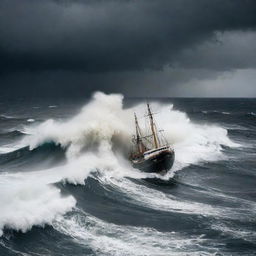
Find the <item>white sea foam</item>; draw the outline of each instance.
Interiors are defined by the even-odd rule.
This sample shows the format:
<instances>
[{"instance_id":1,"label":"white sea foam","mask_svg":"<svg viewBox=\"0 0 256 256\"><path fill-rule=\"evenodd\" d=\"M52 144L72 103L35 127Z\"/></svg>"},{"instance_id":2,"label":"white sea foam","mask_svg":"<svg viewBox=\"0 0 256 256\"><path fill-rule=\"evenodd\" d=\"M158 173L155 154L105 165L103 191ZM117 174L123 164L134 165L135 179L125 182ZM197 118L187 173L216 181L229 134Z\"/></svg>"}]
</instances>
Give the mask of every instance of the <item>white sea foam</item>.
<instances>
[{"instance_id":1,"label":"white sea foam","mask_svg":"<svg viewBox=\"0 0 256 256\"><path fill-rule=\"evenodd\" d=\"M75 205L75 200L72 196L62 197L59 189L49 185L47 185L41 181L32 177L25 176L21 174L17 174L13 176L8 174L1 174L0 179L0 203L1 207L0 216L0 237L3 233L3 229L8 228L18 230L24 232L30 229L35 225L43 226L45 224L50 223L59 215L71 210Z\"/></svg>"},{"instance_id":2,"label":"white sea foam","mask_svg":"<svg viewBox=\"0 0 256 256\"><path fill-rule=\"evenodd\" d=\"M127 256L132 255L184 255L185 252L190 251L189 255L209 255L213 255L212 252L216 252L214 241L211 248L204 246L209 241L202 235L192 235L188 237L176 232L160 232L155 229L146 227L136 227L124 225L124 226L106 222L85 213L80 210L70 217L60 217L56 219L53 224L53 227L60 232L72 237L77 243L87 246L99 255L123 255ZM208 252L205 251L206 247Z\"/></svg>"},{"instance_id":3,"label":"white sea foam","mask_svg":"<svg viewBox=\"0 0 256 256\"><path fill-rule=\"evenodd\" d=\"M9 115L3 114L1 114L0 117L1 117L5 119L15 119L15 117Z\"/></svg>"},{"instance_id":4,"label":"white sea foam","mask_svg":"<svg viewBox=\"0 0 256 256\"><path fill-rule=\"evenodd\" d=\"M62 197L60 191L53 184L61 181L76 184L84 184L85 179L94 171L103 170L106 172L120 170L123 176L127 171L131 177L138 178L146 177L141 173L131 169L130 172L125 168L126 163L121 164L114 156L107 143L103 143L99 147L98 152L94 153L89 153L81 155L75 159L70 160L65 165L39 171L35 171L10 173L0 173L0 203L1 207L0 216L0 237L4 228L9 228L24 232L28 230L33 226L42 226L45 224L51 224L54 219L59 215L71 210L76 205L76 200L71 196Z\"/></svg>"},{"instance_id":5,"label":"white sea foam","mask_svg":"<svg viewBox=\"0 0 256 256\"><path fill-rule=\"evenodd\" d=\"M220 231L224 234L230 236L231 236L237 239L242 239L246 241L254 243L256 240L256 234L255 230L251 227L250 226L244 227L245 226L236 225L235 223L223 222L219 223L217 222L213 224L212 223L211 228L214 230Z\"/></svg>"},{"instance_id":6,"label":"white sea foam","mask_svg":"<svg viewBox=\"0 0 256 256\"><path fill-rule=\"evenodd\" d=\"M1 146L0 149L0 154L3 154L11 152L17 149L13 146L5 145L3 146Z\"/></svg>"},{"instance_id":7,"label":"white sea foam","mask_svg":"<svg viewBox=\"0 0 256 256\"><path fill-rule=\"evenodd\" d=\"M20 149L25 146L27 145L20 143L14 143L12 144L8 144L1 146L0 147L0 154L4 154L16 151L16 150Z\"/></svg>"},{"instance_id":8,"label":"white sea foam","mask_svg":"<svg viewBox=\"0 0 256 256\"><path fill-rule=\"evenodd\" d=\"M143 117L145 109L145 104L138 105L133 108L123 109L122 95L107 95L99 92L94 94L93 99L75 116L67 122L58 122L54 120L49 120L39 125L27 127L25 132L29 135L21 142L33 149L44 143L52 141L66 148L67 165L35 172L18 173L14 174L0 174L1 185L0 194L0 203L2 207L0 214L0 230L6 227L24 231L28 230L34 225L42 225L52 222L55 218L72 209L75 205L75 200L72 196L62 197L59 190L50 184L62 181L75 184L82 184L91 172L99 170L102 175L99 181L107 183L112 179L112 184L118 188L122 187L123 191L128 194L135 200L144 200L144 204L151 208L157 201L161 201L161 208L168 210L182 210L189 213L202 214L207 211L216 212L211 207L187 202L178 204L171 198L164 198L161 192L154 200L152 191L144 191L142 187L138 187L124 177L142 178L155 176L151 174L146 174L133 169L126 159L130 148L131 135L134 131L133 112L137 112L139 117ZM151 108L160 113L156 117L158 122L165 131L168 139L174 146L176 154L175 165L167 178L171 177L173 173L191 164L207 161L215 161L223 158L222 145L233 147L238 146L228 138L226 129L216 126L195 124L189 120L185 113L172 109L172 106L153 103ZM177 204L174 208L169 204Z\"/></svg>"},{"instance_id":9,"label":"white sea foam","mask_svg":"<svg viewBox=\"0 0 256 256\"><path fill-rule=\"evenodd\" d=\"M225 111L220 111L214 110L210 111L209 109L209 111L203 110L205 111L200 111L204 114L218 113L226 115L230 115L232 113Z\"/></svg>"},{"instance_id":10,"label":"white sea foam","mask_svg":"<svg viewBox=\"0 0 256 256\"><path fill-rule=\"evenodd\" d=\"M107 184L112 186L114 190L124 195L123 199L130 203L157 210L161 209L162 211L187 214L193 214L203 216L212 216L218 219L249 220L254 220L254 213L256 209L256 204L253 202L224 195L220 193L203 191L202 194L213 196L215 198L219 198L223 201L237 206L235 207L227 207L209 204L206 202L202 203L198 202L183 200L172 195L148 187L142 184L137 184L126 178L118 178L110 172L102 172L102 176L98 177L98 179L104 187Z\"/></svg>"},{"instance_id":11,"label":"white sea foam","mask_svg":"<svg viewBox=\"0 0 256 256\"><path fill-rule=\"evenodd\" d=\"M110 144L113 149L117 149L127 155L131 144L131 137L134 132L133 116L133 112L136 111L139 117L143 117L145 110L144 104L138 105L132 108L124 109L122 103L123 97L120 95L106 95L99 92L94 94L92 101L83 108L80 113L70 120L66 122L58 122L52 119L47 121L36 127L28 127L28 133L33 135L25 138L25 143L29 144L32 149L45 142L52 141L64 147L68 147L67 154L67 158L73 158L78 156L85 148L88 151L97 149L97 145L104 141ZM222 145L233 147L237 145L228 138L226 129L216 126L195 124L191 122L185 113L172 109L172 105L165 105L153 103L151 108L159 112L156 118L158 122L165 131L167 138L174 146L176 154L176 158L174 170L180 169L190 164L195 164L201 161L214 161L222 158Z\"/></svg>"}]
</instances>

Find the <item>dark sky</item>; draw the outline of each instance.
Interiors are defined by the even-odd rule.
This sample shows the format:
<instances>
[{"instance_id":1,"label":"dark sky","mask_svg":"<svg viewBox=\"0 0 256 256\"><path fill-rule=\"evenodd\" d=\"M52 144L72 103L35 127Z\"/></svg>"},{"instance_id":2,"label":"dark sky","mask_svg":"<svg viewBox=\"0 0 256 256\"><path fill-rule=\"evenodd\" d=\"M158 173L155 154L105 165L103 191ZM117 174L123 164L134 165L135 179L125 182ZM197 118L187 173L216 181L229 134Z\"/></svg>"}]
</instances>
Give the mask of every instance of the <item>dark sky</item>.
<instances>
[{"instance_id":1,"label":"dark sky","mask_svg":"<svg viewBox=\"0 0 256 256\"><path fill-rule=\"evenodd\" d=\"M98 0L0 0L0 91L2 95L55 96L75 96L88 95L97 90L123 93L128 96L151 96L246 97L256 97L256 0Z\"/></svg>"}]
</instances>

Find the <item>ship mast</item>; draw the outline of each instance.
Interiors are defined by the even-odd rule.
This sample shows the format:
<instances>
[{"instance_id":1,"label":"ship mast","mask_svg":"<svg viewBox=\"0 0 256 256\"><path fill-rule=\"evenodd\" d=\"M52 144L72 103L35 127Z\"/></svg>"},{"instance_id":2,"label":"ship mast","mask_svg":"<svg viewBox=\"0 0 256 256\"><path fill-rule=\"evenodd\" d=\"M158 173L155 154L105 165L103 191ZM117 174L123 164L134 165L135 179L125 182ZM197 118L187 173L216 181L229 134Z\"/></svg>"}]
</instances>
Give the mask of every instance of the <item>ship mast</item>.
<instances>
[{"instance_id":1,"label":"ship mast","mask_svg":"<svg viewBox=\"0 0 256 256\"><path fill-rule=\"evenodd\" d=\"M139 153L143 153L143 150L145 147L142 142L141 139L141 133L137 118L136 114L134 113L135 120L136 134L136 143L138 147L138 151Z\"/></svg>"},{"instance_id":2,"label":"ship mast","mask_svg":"<svg viewBox=\"0 0 256 256\"><path fill-rule=\"evenodd\" d=\"M147 104L148 114L150 121L150 125L153 136L153 137L155 148L158 148L159 147L158 142L157 135L155 130L155 126L152 113L148 102Z\"/></svg>"}]
</instances>

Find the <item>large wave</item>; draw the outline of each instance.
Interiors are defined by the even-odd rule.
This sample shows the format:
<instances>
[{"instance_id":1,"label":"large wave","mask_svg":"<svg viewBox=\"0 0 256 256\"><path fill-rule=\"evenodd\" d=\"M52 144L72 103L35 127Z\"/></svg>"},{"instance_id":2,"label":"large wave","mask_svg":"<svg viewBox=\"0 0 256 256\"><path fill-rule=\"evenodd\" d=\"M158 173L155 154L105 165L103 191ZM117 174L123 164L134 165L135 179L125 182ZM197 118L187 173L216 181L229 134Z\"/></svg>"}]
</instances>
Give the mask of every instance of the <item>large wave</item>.
<instances>
[{"instance_id":1,"label":"large wave","mask_svg":"<svg viewBox=\"0 0 256 256\"><path fill-rule=\"evenodd\" d=\"M26 132L32 135L26 137L24 143L29 145L32 150L40 145L50 141L60 145L67 149L67 158L71 159L87 152L97 151L102 143L109 144L109 149L124 155L128 154L131 144L131 137L134 132L133 112L136 111L139 117L144 117L140 121L144 125L145 104L140 104L126 110L123 106L123 96L116 94L107 95L98 91L93 96L92 100L73 118L66 122L59 122L52 119L46 121L38 126L27 128ZM185 113L173 109L173 105L155 103L151 107L158 112L156 119L160 125L165 131L167 138L172 145L173 143L176 153L176 166L174 170L182 168L190 164L195 164L201 161L206 161L217 160L223 156L221 152L223 146L235 147L238 146L227 137L227 130L216 125L196 124L189 119Z\"/></svg>"},{"instance_id":2,"label":"large wave","mask_svg":"<svg viewBox=\"0 0 256 256\"><path fill-rule=\"evenodd\" d=\"M66 122L62 122L51 119L44 122L39 125L28 126L25 131L28 135L22 140L22 145L28 145L31 150L50 142L64 147L67 160L64 165L39 171L19 172L11 174L1 173L1 195L7 195L0 200L2 207L0 213L0 236L4 228L10 228L23 231L30 229L34 225L42 225L52 222L57 216L61 216L76 205L76 200L71 196L62 196L61 191L51 184L62 181L74 184L84 184L84 180L93 172L100 172L102 176L100 182L108 182L112 179L118 179L117 186L122 184L126 177L141 178L152 177L157 175L142 173L132 168L127 158L131 145L131 137L134 132L133 115L134 110L140 118L140 122L144 121L145 104L141 104L128 108L123 108L123 95L115 94L107 95L97 91L89 103L82 108L81 112ZM226 129L215 125L193 123L185 113L173 109L172 105L153 102L152 107L158 114L155 119L165 131L166 137L173 146L176 153L176 159L173 169L165 176L157 176L158 178L169 179L179 170L192 164L208 161L216 161L225 157L222 151L222 146L234 147L238 146L228 138Z\"/></svg>"}]
</instances>

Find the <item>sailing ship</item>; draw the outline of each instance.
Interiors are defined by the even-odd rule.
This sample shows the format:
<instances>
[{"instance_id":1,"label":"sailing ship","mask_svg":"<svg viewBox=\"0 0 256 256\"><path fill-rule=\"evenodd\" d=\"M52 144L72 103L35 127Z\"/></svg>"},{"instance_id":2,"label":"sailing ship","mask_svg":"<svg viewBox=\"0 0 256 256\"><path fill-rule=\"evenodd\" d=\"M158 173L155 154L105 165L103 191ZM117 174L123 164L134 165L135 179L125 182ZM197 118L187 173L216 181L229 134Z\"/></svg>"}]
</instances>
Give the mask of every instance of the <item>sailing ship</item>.
<instances>
[{"instance_id":1,"label":"sailing ship","mask_svg":"<svg viewBox=\"0 0 256 256\"><path fill-rule=\"evenodd\" d=\"M133 167L141 170L145 172L150 172L161 173L163 174L170 170L174 162L175 154L173 149L168 142L162 133L164 131L157 129L156 123L153 117L153 113L151 111L149 103L147 103L147 115L145 116L149 118L149 133L143 136L142 131L139 125L136 113L134 113L135 121L135 127L136 133L133 137L133 142L134 146L130 156L130 160L132 163Z\"/></svg>"}]
</instances>

